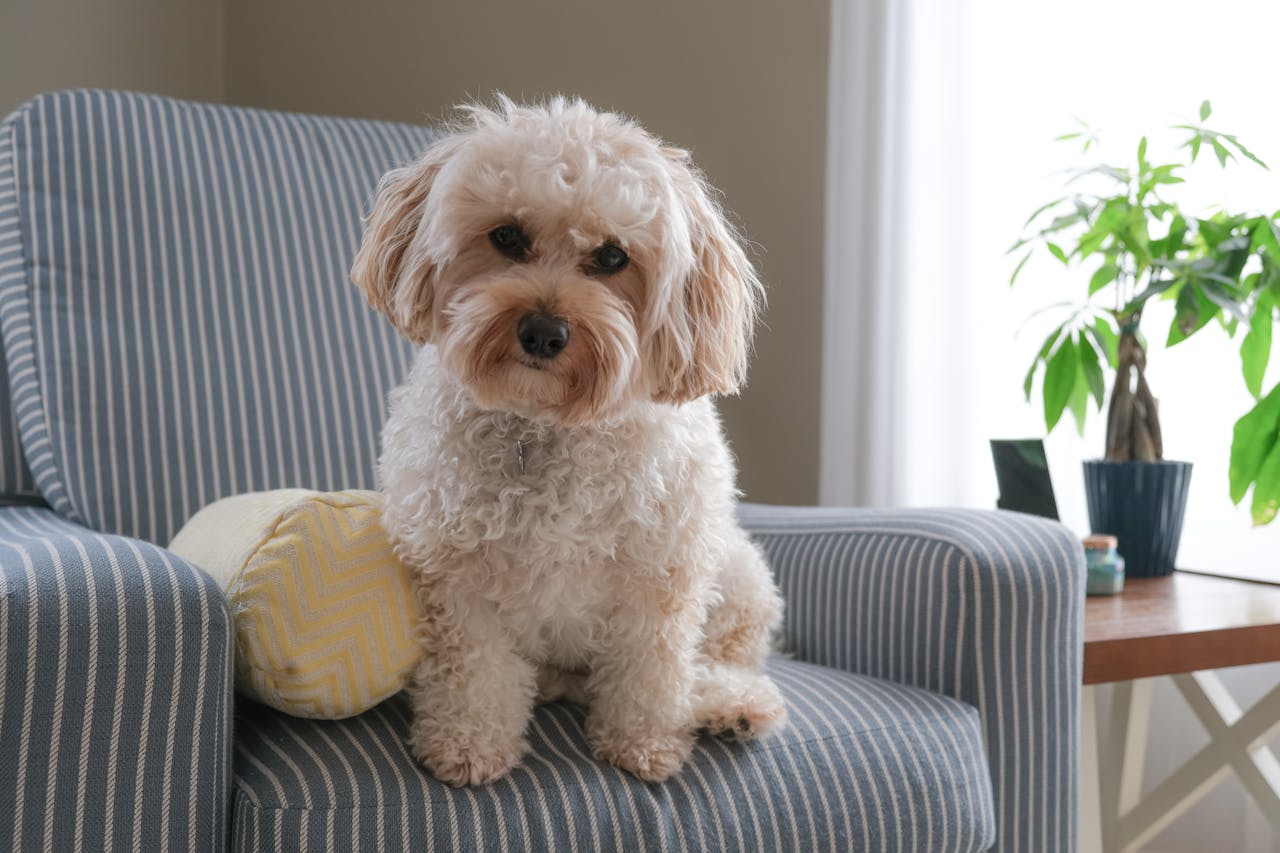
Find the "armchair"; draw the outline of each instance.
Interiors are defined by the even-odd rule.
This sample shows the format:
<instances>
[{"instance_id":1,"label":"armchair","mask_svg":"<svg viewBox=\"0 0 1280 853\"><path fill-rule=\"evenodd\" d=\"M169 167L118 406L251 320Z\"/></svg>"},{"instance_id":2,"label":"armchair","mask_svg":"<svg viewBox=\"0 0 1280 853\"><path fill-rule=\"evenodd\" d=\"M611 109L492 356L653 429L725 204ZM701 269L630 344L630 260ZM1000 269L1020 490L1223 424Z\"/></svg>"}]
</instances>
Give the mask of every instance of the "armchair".
<instances>
[{"instance_id":1,"label":"armchair","mask_svg":"<svg viewBox=\"0 0 1280 853\"><path fill-rule=\"evenodd\" d=\"M783 651L770 666L789 703L792 724L774 739L744 745L703 738L684 773L652 786L589 758L579 708L558 703L540 707L532 726L533 753L507 779L479 789L450 789L421 772L404 749L409 710L402 696L350 720L299 720L232 696L230 615L220 593L202 572L161 547L196 509L224 495L275 487L370 488L385 395L406 367L412 350L366 309L345 275L360 232L360 214L383 171L408 159L435 137L430 128L239 109L122 92L70 91L36 97L0 124L0 341L0 542L0 844L20 849L441 849L952 850L1073 850L1084 556L1064 527L996 512L827 510L742 506L742 519L767 552L788 602Z\"/></svg>"}]
</instances>

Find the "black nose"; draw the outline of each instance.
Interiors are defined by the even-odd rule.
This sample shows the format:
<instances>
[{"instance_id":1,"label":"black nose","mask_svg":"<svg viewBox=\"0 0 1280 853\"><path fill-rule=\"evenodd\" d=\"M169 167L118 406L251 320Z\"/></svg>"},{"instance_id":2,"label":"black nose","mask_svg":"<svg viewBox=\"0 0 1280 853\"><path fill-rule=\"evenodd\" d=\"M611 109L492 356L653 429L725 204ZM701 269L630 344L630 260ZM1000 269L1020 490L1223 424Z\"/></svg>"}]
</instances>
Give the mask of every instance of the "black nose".
<instances>
[{"instance_id":1,"label":"black nose","mask_svg":"<svg viewBox=\"0 0 1280 853\"><path fill-rule=\"evenodd\" d=\"M549 359L557 356L565 347L569 338L569 327L563 319L545 314L525 314L520 320L517 327L517 335L524 352L533 357Z\"/></svg>"}]
</instances>

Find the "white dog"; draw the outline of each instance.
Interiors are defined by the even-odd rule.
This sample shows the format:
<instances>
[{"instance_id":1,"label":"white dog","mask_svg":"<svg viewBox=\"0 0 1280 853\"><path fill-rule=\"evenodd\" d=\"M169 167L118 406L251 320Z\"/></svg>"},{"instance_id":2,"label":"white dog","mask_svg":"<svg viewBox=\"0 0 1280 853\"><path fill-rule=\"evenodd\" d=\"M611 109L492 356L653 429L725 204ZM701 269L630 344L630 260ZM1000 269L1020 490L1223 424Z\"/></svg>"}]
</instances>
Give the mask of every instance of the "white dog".
<instances>
[{"instance_id":1,"label":"white dog","mask_svg":"<svg viewBox=\"0 0 1280 853\"><path fill-rule=\"evenodd\" d=\"M386 527L415 575L423 660L416 678L410 749L439 779L457 785L486 783L507 773L529 749L525 733L535 701L565 697L588 704L587 735L595 755L650 781L666 779L688 758L697 729L741 737L760 736L785 722L785 705L761 667L781 617L781 600L762 557L735 520L735 470L709 395L736 392L742 381L762 289L738 240L685 151L668 148L631 121L567 99L527 108L500 97L497 108L466 107L467 120L414 164L385 175L351 277L400 332L423 346L406 383L392 393L380 464Z\"/></svg>"}]
</instances>

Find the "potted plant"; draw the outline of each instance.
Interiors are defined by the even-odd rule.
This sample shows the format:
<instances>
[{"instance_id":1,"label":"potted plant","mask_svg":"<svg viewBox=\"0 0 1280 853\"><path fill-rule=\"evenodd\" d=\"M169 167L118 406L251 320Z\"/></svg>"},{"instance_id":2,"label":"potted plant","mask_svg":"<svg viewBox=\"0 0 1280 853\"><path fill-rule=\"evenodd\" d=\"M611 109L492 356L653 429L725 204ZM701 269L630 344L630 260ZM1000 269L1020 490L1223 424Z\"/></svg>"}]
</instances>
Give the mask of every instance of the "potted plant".
<instances>
[{"instance_id":1,"label":"potted plant","mask_svg":"<svg viewBox=\"0 0 1280 853\"><path fill-rule=\"evenodd\" d=\"M1238 505L1252 486L1252 515L1255 525L1270 523L1280 509L1280 383L1265 393L1263 386L1280 299L1280 213L1268 215L1219 211L1195 216L1172 199L1202 151L1211 151L1222 168L1240 157L1265 170L1265 164L1232 135L1208 129L1209 101L1200 106L1199 121L1173 127L1185 136L1186 162L1155 163L1147 159L1147 137L1138 142L1135 162L1128 165L1093 164L1068 172L1065 194L1034 211L1010 253L1022 252L1009 283L1014 284L1032 255L1042 250L1067 267L1082 270L1083 301L1056 305L1066 314L1036 354L1023 386L1029 401L1036 375L1041 374L1045 424L1050 432L1070 410L1082 433L1091 398L1102 411L1108 370L1114 375L1107 412L1105 457L1084 463L1090 523L1095 532L1116 534L1131 575L1165 574L1173 570L1191 470L1190 462L1165 461L1157 399L1146 381L1146 343L1142 325L1149 302L1170 300L1175 308L1165 345L1178 345L1211 326L1240 341L1243 381L1257 403L1236 422L1230 450L1230 497ZM1059 139L1082 141L1085 154L1098 143L1095 132L1081 121L1080 128Z\"/></svg>"}]
</instances>

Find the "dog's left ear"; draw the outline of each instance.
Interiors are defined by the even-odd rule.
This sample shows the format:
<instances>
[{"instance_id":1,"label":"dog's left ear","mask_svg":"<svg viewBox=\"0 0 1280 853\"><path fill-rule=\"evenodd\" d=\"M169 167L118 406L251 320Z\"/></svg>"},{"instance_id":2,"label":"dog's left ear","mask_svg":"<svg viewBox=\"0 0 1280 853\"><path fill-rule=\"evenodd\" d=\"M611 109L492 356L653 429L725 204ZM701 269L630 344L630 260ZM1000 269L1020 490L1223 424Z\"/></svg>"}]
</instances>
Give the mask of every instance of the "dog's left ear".
<instances>
[{"instance_id":1,"label":"dog's left ear","mask_svg":"<svg viewBox=\"0 0 1280 853\"><path fill-rule=\"evenodd\" d=\"M682 281L677 282L670 309L654 333L651 351L651 367L656 377L655 399L661 402L686 402L708 394L733 394L744 384L755 323L764 298L762 286L732 226L727 221L704 178L691 164L687 151L663 147L691 245L693 263Z\"/></svg>"},{"instance_id":2,"label":"dog's left ear","mask_svg":"<svg viewBox=\"0 0 1280 853\"><path fill-rule=\"evenodd\" d=\"M413 246L424 215L426 202L437 174L459 145L456 138L448 137L432 145L418 161L408 166L392 170L381 179L375 204L366 220L362 243L353 262L351 278L365 295L370 305L384 314L401 334L421 345L431 337L434 265L424 251Z\"/></svg>"}]
</instances>

